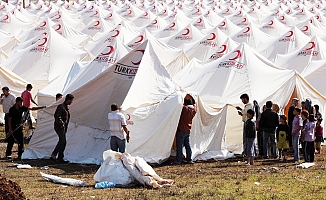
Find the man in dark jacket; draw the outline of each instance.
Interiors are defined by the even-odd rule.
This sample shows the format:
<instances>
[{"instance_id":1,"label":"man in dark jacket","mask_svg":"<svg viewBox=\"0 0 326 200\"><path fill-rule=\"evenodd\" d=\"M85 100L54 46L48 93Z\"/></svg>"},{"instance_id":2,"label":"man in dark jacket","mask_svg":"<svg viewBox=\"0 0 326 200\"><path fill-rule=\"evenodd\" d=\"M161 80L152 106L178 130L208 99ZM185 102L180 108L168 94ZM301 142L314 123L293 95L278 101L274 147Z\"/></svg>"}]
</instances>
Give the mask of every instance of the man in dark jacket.
<instances>
[{"instance_id":1,"label":"man in dark jacket","mask_svg":"<svg viewBox=\"0 0 326 200\"><path fill-rule=\"evenodd\" d=\"M70 115L68 107L73 102L74 96L71 94L67 94L65 98L65 100L62 104L58 105L54 115L55 120L54 124L54 128L57 134L58 134L59 140L54 150L51 155L50 159L56 162L65 162L64 159L64 152L66 145L66 133L67 131L70 118ZM58 155L58 159L56 159L57 153Z\"/></svg>"},{"instance_id":2,"label":"man in dark jacket","mask_svg":"<svg viewBox=\"0 0 326 200\"><path fill-rule=\"evenodd\" d=\"M271 109L273 104L271 101L267 101L266 104L266 110L262 113L261 118L259 124L260 126L263 130L263 144L264 158L268 158L269 157L268 152L268 142L270 139L271 150L272 156L275 158L277 158L275 134L276 129L279 123L278 115Z\"/></svg>"}]
</instances>

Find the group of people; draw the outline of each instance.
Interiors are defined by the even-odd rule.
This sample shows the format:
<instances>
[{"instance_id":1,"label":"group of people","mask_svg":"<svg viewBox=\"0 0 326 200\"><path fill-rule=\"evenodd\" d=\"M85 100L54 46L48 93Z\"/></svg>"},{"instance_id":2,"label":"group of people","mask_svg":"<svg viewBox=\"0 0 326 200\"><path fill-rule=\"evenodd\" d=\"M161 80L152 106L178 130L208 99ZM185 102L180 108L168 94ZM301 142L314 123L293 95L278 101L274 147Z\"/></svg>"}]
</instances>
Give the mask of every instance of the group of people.
<instances>
[{"instance_id":1,"label":"group of people","mask_svg":"<svg viewBox=\"0 0 326 200\"><path fill-rule=\"evenodd\" d=\"M24 145L23 126L24 122L27 120L30 129L34 129L32 122L30 111L33 110L38 110L46 107L44 106L39 107L32 97L31 92L32 88L33 88L31 84L27 84L25 92L23 91L20 97L16 97L11 93L9 88L5 86L2 88L2 92L0 100L0 104L2 104L3 111L5 115L5 125L6 141L8 142L6 152L6 158L11 159L12 149L15 142L18 144L18 158L20 159L23 152ZM31 102L35 104L37 107L31 107Z\"/></svg>"},{"instance_id":2,"label":"group of people","mask_svg":"<svg viewBox=\"0 0 326 200\"><path fill-rule=\"evenodd\" d=\"M271 157L282 161L286 160L286 153L293 150L294 156L294 162L299 165L300 161L300 152L299 146L301 142L302 152L305 162L314 163L314 156L321 153L321 144L324 140L323 136L322 117L318 105L312 106L311 100L307 99L299 104L299 99L293 97L292 104L289 108L287 116L279 114L279 106L268 100L261 111L257 101L250 103L248 94L243 94L239 97L244 105L244 108L236 107L240 116L242 116L243 126L243 151L242 155L247 157L247 161L246 165L254 165L254 156L260 156L266 159ZM256 149L255 141L257 137L258 149Z\"/></svg>"}]
</instances>

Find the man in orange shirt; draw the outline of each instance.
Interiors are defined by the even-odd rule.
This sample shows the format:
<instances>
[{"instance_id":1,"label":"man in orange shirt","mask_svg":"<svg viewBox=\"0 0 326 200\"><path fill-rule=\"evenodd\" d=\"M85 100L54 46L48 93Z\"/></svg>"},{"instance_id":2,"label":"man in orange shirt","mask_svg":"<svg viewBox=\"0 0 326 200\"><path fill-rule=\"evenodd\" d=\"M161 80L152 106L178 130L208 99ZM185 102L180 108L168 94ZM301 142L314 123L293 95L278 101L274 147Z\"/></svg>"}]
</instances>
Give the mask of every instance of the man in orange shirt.
<instances>
[{"instance_id":1,"label":"man in orange shirt","mask_svg":"<svg viewBox=\"0 0 326 200\"><path fill-rule=\"evenodd\" d=\"M176 159L173 164L181 164L182 160L183 150L183 146L185 146L186 152L186 158L187 164L192 164L194 163L191 158L192 150L191 152L190 141L190 132L192 125L192 120L194 117L196 113L196 105L192 103L192 100L188 98L184 99L184 103L183 107L179 121L178 128L176 136L176 140L177 150Z\"/></svg>"}]
</instances>

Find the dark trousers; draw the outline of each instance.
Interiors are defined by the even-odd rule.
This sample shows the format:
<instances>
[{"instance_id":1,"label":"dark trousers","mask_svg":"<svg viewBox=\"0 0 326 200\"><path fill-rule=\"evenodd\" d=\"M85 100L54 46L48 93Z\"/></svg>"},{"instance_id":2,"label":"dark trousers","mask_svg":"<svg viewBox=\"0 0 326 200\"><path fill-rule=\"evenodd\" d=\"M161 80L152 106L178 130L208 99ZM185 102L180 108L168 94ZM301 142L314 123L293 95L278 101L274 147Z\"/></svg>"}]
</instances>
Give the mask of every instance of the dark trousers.
<instances>
[{"instance_id":1,"label":"dark trousers","mask_svg":"<svg viewBox=\"0 0 326 200\"><path fill-rule=\"evenodd\" d=\"M7 139L7 143L8 141L6 152L6 156L11 156L12 150L12 148L15 142L18 144L18 157L20 158L23 152L24 145L23 142L23 134L22 130L15 130Z\"/></svg>"},{"instance_id":2,"label":"dark trousers","mask_svg":"<svg viewBox=\"0 0 326 200\"><path fill-rule=\"evenodd\" d=\"M33 126L30 112L28 109L26 116L26 117L30 130Z\"/></svg>"},{"instance_id":3,"label":"dark trousers","mask_svg":"<svg viewBox=\"0 0 326 200\"><path fill-rule=\"evenodd\" d=\"M314 156L315 150L314 145L314 141L310 142L306 141L304 142L305 144L305 162L314 162Z\"/></svg>"},{"instance_id":4,"label":"dark trousers","mask_svg":"<svg viewBox=\"0 0 326 200\"><path fill-rule=\"evenodd\" d=\"M8 118L8 114L5 114L4 121L5 119L5 129L6 137L9 130Z\"/></svg>"},{"instance_id":5,"label":"dark trousers","mask_svg":"<svg viewBox=\"0 0 326 200\"><path fill-rule=\"evenodd\" d=\"M124 153L126 148L126 141L125 139L121 139L115 136L111 136L110 144L111 148L111 150L116 151L120 150L119 151L119 152Z\"/></svg>"},{"instance_id":6,"label":"dark trousers","mask_svg":"<svg viewBox=\"0 0 326 200\"><path fill-rule=\"evenodd\" d=\"M257 139L258 147L259 155L262 156L264 155L263 146L263 131L260 129L257 133Z\"/></svg>"},{"instance_id":7,"label":"dark trousers","mask_svg":"<svg viewBox=\"0 0 326 200\"><path fill-rule=\"evenodd\" d=\"M59 140L53 152L51 153L56 156L58 153L58 160L63 160L64 156L64 151L66 147L66 129L64 128L58 128L56 127L54 128L59 138Z\"/></svg>"},{"instance_id":8,"label":"dark trousers","mask_svg":"<svg viewBox=\"0 0 326 200\"><path fill-rule=\"evenodd\" d=\"M190 132L185 132L178 130L177 134L176 135L176 144L177 148L176 161L174 162L179 163L183 162L182 161L183 150L183 146L185 147L186 151L186 161L189 162L191 161L192 149L191 151L190 142Z\"/></svg>"}]
</instances>

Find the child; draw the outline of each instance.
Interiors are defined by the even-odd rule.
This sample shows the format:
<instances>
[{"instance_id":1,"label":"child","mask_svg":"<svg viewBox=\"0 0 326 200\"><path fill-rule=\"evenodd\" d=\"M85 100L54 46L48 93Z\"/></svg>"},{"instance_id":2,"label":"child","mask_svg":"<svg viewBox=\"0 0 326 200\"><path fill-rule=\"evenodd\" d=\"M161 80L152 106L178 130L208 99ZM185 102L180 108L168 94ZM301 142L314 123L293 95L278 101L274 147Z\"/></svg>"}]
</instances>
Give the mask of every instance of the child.
<instances>
[{"instance_id":1,"label":"child","mask_svg":"<svg viewBox=\"0 0 326 200\"><path fill-rule=\"evenodd\" d=\"M280 161L283 161L282 156L283 155L285 161L286 159L286 153L289 148L289 144L288 143L290 136L290 129L287 123L287 118L285 115L281 115L280 118L280 123L276 131L277 143L277 147L279 151L279 155Z\"/></svg>"},{"instance_id":2,"label":"child","mask_svg":"<svg viewBox=\"0 0 326 200\"><path fill-rule=\"evenodd\" d=\"M293 112L294 116L295 115L294 119L292 123L292 140L294 155L294 160L296 164L300 164L299 146L299 141L301 133L301 130L303 126L303 122L301 116L300 117L301 109L299 108L295 108Z\"/></svg>"},{"instance_id":3,"label":"child","mask_svg":"<svg viewBox=\"0 0 326 200\"><path fill-rule=\"evenodd\" d=\"M247 164L245 165L251 166L249 165L254 165L254 161L255 145L254 143L256 135L255 127L255 123L252 120L254 116L254 111L251 109L250 108L247 112L247 115L248 119L246 122L246 130L245 135L246 133L247 147Z\"/></svg>"},{"instance_id":4,"label":"child","mask_svg":"<svg viewBox=\"0 0 326 200\"><path fill-rule=\"evenodd\" d=\"M317 150L316 154L320 154L321 152L321 142L324 142L323 133L323 127L321 126L322 118L318 118L317 120L315 134L316 140L315 138L316 146L316 150Z\"/></svg>"},{"instance_id":5,"label":"child","mask_svg":"<svg viewBox=\"0 0 326 200\"><path fill-rule=\"evenodd\" d=\"M305 125L305 126L302 131L302 132L304 135L304 140L305 146L304 144L305 150L304 148L305 154L305 162L312 163L314 162L314 156L315 150L314 146L315 132L315 119L313 114L310 114L308 120L309 120Z\"/></svg>"}]
</instances>

